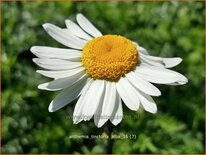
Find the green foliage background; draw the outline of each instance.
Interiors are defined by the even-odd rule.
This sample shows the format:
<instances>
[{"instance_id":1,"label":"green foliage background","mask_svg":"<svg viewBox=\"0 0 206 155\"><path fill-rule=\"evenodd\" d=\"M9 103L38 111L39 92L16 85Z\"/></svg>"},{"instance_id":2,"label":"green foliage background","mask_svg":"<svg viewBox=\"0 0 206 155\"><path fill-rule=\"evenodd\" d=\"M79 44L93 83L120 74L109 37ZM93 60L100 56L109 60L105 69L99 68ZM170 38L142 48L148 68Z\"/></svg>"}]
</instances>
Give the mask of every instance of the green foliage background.
<instances>
[{"instance_id":1,"label":"green foliage background","mask_svg":"<svg viewBox=\"0 0 206 155\"><path fill-rule=\"evenodd\" d=\"M204 2L44 2L41 1L37 2L2 2L2 17L1 21L2 27L2 46L1 53L2 75L2 143L2 153L204 153L204 40ZM36 85L50 80L36 73L37 66L32 61L33 56L29 50L32 45L44 45L56 47L63 47L46 34L41 25L47 22L53 23L61 27L65 27L64 20L68 18L75 20L75 14L80 12L84 13L104 34L120 34L138 42L141 45L148 49L152 55L167 57L179 56L183 58L183 62L173 69L187 76L189 80L188 84L181 86L170 86L158 85L163 95L155 99L158 107L158 113L155 115L142 111L134 112L129 110L124 106L124 111L125 117L119 125L113 128L113 135L136 135L136 139L117 139L113 140L99 139L73 139L69 136L76 135L107 135L112 126L108 122L104 127L99 129L94 125L93 120L75 125L74 126L69 118L72 114L75 103L70 104L65 108L53 113L49 113L47 109L50 102L57 93L38 90Z\"/></svg>"}]
</instances>

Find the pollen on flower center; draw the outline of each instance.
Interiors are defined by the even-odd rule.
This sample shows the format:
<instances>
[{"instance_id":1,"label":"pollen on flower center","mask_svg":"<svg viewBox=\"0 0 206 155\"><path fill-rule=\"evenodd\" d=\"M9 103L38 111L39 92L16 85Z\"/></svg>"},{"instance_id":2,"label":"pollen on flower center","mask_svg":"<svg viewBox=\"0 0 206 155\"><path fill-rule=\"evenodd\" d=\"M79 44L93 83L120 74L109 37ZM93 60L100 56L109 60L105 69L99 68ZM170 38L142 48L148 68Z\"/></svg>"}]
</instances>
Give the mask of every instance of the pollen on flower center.
<instances>
[{"instance_id":1,"label":"pollen on flower center","mask_svg":"<svg viewBox=\"0 0 206 155\"><path fill-rule=\"evenodd\" d=\"M132 70L137 63L138 59L138 54L136 46L129 40L127 38L117 35L105 35L94 39L90 41L84 46L83 50L83 54L81 60L86 71L88 75L92 77L94 79L102 79L112 81L116 81L125 74Z\"/></svg>"}]
</instances>

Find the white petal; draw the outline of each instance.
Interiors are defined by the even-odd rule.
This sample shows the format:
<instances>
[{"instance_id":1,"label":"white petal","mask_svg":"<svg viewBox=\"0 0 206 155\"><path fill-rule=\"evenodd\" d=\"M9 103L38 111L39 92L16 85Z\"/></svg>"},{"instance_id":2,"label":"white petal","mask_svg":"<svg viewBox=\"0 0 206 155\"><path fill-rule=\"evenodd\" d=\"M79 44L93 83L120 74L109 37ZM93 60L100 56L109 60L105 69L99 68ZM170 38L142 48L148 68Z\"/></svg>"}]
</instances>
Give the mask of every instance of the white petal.
<instances>
[{"instance_id":1,"label":"white petal","mask_svg":"<svg viewBox=\"0 0 206 155\"><path fill-rule=\"evenodd\" d=\"M122 99L127 107L130 109L135 111L139 109L139 104L140 106L139 100L136 94L136 90L131 86L129 82L126 78L122 77L116 84L116 87L119 94Z\"/></svg>"},{"instance_id":2,"label":"white petal","mask_svg":"<svg viewBox=\"0 0 206 155\"><path fill-rule=\"evenodd\" d=\"M149 55L148 51L144 48L140 46L137 46L138 52L143 53L141 54Z\"/></svg>"},{"instance_id":3,"label":"white petal","mask_svg":"<svg viewBox=\"0 0 206 155\"><path fill-rule=\"evenodd\" d=\"M184 84L188 82L187 78L181 74L177 72L167 69L158 67L142 65L136 68L134 72L139 76L144 79L153 83L161 84L165 84L176 83L176 82L180 84Z\"/></svg>"},{"instance_id":4,"label":"white petal","mask_svg":"<svg viewBox=\"0 0 206 155\"><path fill-rule=\"evenodd\" d=\"M81 14L77 14L77 21L78 23L81 27L82 28L88 33L93 36L96 37L102 36L102 33L96 28L94 26L85 16Z\"/></svg>"},{"instance_id":5,"label":"white petal","mask_svg":"<svg viewBox=\"0 0 206 155\"><path fill-rule=\"evenodd\" d=\"M79 62L82 55L81 51L76 50L72 49L55 48L51 47L41 46L34 46L29 50L32 50L30 51L38 57L41 58L55 58L60 59L75 60L79 60Z\"/></svg>"},{"instance_id":6,"label":"white petal","mask_svg":"<svg viewBox=\"0 0 206 155\"><path fill-rule=\"evenodd\" d=\"M32 59L33 61L34 62L39 66L46 69L51 70L64 70L76 68L82 66L82 63L80 62L73 62L65 60L55 59L39 58L36 58Z\"/></svg>"},{"instance_id":7,"label":"white petal","mask_svg":"<svg viewBox=\"0 0 206 155\"><path fill-rule=\"evenodd\" d=\"M98 107L102 102L104 96L105 86L105 81L103 80L94 80L89 89L87 93L87 97L84 107L83 112L82 112L84 116L87 116L83 119L86 121L86 120L90 120L96 111Z\"/></svg>"},{"instance_id":8,"label":"white petal","mask_svg":"<svg viewBox=\"0 0 206 155\"><path fill-rule=\"evenodd\" d=\"M76 49L82 49L83 47L86 43L87 42L83 40L70 34L58 27L52 24L46 23L47 24L43 24L44 29L48 32L49 35L62 44L69 47Z\"/></svg>"},{"instance_id":9,"label":"white petal","mask_svg":"<svg viewBox=\"0 0 206 155\"><path fill-rule=\"evenodd\" d=\"M151 113L156 113L157 111L157 107L153 99L148 95L142 92L137 90L137 94L139 98L141 104L145 110Z\"/></svg>"},{"instance_id":10,"label":"white petal","mask_svg":"<svg viewBox=\"0 0 206 155\"><path fill-rule=\"evenodd\" d=\"M72 34L77 36L78 37L82 38L86 40L90 40L93 38L86 33L75 23L70 20L66 20L65 22L67 27Z\"/></svg>"},{"instance_id":11,"label":"white petal","mask_svg":"<svg viewBox=\"0 0 206 155\"><path fill-rule=\"evenodd\" d=\"M153 85L147 81L141 78L133 72L128 72L130 73L126 74L127 79L138 89L142 91L147 94L154 96L160 96L161 94L161 93L158 88L157 88Z\"/></svg>"},{"instance_id":12,"label":"white petal","mask_svg":"<svg viewBox=\"0 0 206 155\"><path fill-rule=\"evenodd\" d=\"M164 67L164 65L160 62L153 61L149 60L141 55L140 56L140 60L145 63L149 65L160 67Z\"/></svg>"},{"instance_id":13,"label":"white petal","mask_svg":"<svg viewBox=\"0 0 206 155\"><path fill-rule=\"evenodd\" d=\"M182 59L178 57L172 58L165 58L152 56L148 55L140 54L141 59L142 59L148 63L152 65L159 66L163 66L167 68L171 68L178 65L178 64L182 62Z\"/></svg>"},{"instance_id":14,"label":"white petal","mask_svg":"<svg viewBox=\"0 0 206 155\"><path fill-rule=\"evenodd\" d=\"M80 92L86 83L86 80L84 79L85 80L74 83L71 87L69 87L64 90L54 98L54 99L50 104L48 110L49 108L49 112L53 112L58 110L66 105L72 101L77 98Z\"/></svg>"},{"instance_id":15,"label":"white petal","mask_svg":"<svg viewBox=\"0 0 206 155\"><path fill-rule=\"evenodd\" d=\"M141 54L149 55L149 54L145 48L141 47L138 43L133 41L133 44L136 45L137 49L137 51Z\"/></svg>"},{"instance_id":16,"label":"white petal","mask_svg":"<svg viewBox=\"0 0 206 155\"><path fill-rule=\"evenodd\" d=\"M131 42L136 46L138 46L138 43L134 41Z\"/></svg>"},{"instance_id":17,"label":"white petal","mask_svg":"<svg viewBox=\"0 0 206 155\"><path fill-rule=\"evenodd\" d=\"M118 93L116 93L116 97L115 106L113 110L112 116L111 116L110 120L115 126L120 123L123 117L123 115L122 104L121 99Z\"/></svg>"},{"instance_id":18,"label":"white petal","mask_svg":"<svg viewBox=\"0 0 206 155\"><path fill-rule=\"evenodd\" d=\"M81 95L75 106L75 108L73 114L73 120L74 124L76 124L83 120L84 118L83 114L82 113L82 112L84 108L85 102L87 98L86 94L87 94L89 87L90 89L91 83L94 81L91 79L89 79L84 87L81 92Z\"/></svg>"},{"instance_id":19,"label":"white petal","mask_svg":"<svg viewBox=\"0 0 206 155\"><path fill-rule=\"evenodd\" d=\"M162 61L162 58L160 57L158 57L147 55L140 53L141 56L148 59L149 60L156 61L160 61L158 62Z\"/></svg>"},{"instance_id":20,"label":"white petal","mask_svg":"<svg viewBox=\"0 0 206 155\"><path fill-rule=\"evenodd\" d=\"M78 73L80 73L84 74L85 72L84 70L86 69L82 67L78 67L78 68L68 70L58 71L51 71L41 70L37 70L37 73L41 73L40 74L50 78L56 78L54 79L69 77L74 75Z\"/></svg>"},{"instance_id":21,"label":"white petal","mask_svg":"<svg viewBox=\"0 0 206 155\"><path fill-rule=\"evenodd\" d=\"M166 84L169 85L174 85L172 86L182 85L188 82L187 80L186 82L184 80L180 81L171 83Z\"/></svg>"},{"instance_id":22,"label":"white petal","mask_svg":"<svg viewBox=\"0 0 206 155\"><path fill-rule=\"evenodd\" d=\"M55 91L63 89L68 87L72 85L77 82L81 81L85 79L87 79L88 76L86 74L82 73L78 73L69 77L57 79L47 83L41 84L37 87L40 89L51 91Z\"/></svg>"},{"instance_id":23,"label":"white petal","mask_svg":"<svg viewBox=\"0 0 206 155\"><path fill-rule=\"evenodd\" d=\"M158 66L163 66L167 68L171 68L178 65L180 62L181 64L182 59L178 57L172 58L164 58L152 56L149 55L148 51L144 48L138 45L138 43L134 42L133 42L137 47L137 51L139 52L141 60L142 58L143 60L143 61L151 65Z\"/></svg>"},{"instance_id":24,"label":"white petal","mask_svg":"<svg viewBox=\"0 0 206 155\"><path fill-rule=\"evenodd\" d=\"M90 83L91 84L93 80L93 79L88 76L87 79L87 83ZM80 92L80 95L83 93L84 89Z\"/></svg>"},{"instance_id":25,"label":"white petal","mask_svg":"<svg viewBox=\"0 0 206 155\"><path fill-rule=\"evenodd\" d=\"M164 63L166 68L171 68L175 66L176 66L182 62L182 59L178 57L174 58L163 58L163 63Z\"/></svg>"},{"instance_id":26,"label":"white petal","mask_svg":"<svg viewBox=\"0 0 206 155\"><path fill-rule=\"evenodd\" d=\"M106 81L106 85L104 86L106 86L105 91L103 102L98 107L97 111L95 112L94 119L95 124L98 128L102 127L105 122L111 117L115 104L116 98L116 90L115 83L113 82Z\"/></svg>"}]
</instances>

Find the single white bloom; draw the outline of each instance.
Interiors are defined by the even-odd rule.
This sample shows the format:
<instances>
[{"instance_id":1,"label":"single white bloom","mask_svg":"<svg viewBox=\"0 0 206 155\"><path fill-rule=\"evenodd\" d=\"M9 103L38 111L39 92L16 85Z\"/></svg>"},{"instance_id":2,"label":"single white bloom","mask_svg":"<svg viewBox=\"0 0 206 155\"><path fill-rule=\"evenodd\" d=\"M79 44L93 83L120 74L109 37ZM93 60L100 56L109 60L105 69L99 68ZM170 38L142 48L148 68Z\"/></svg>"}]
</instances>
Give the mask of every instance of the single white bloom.
<instances>
[{"instance_id":1,"label":"single white bloom","mask_svg":"<svg viewBox=\"0 0 206 155\"><path fill-rule=\"evenodd\" d=\"M53 81L39 85L38 88L44 90L53 91L62 90L49 105L49 111L52 112L56 111L65 106L75 99L79 97L79 99L75 106L73 117L73 122L76 124L83 120L86 121L94 117L94 122L97 127L101 127L105 122L109 120L115 125L121 122L123 117L122 100L128 108L132 110L137 111L140 107L151 113L157 113L157 107L151 96L160 96L161 94L160 90L152 84L182 85L188 82L187 78L179 73L168 69L177 65L183 60L179 57L173 58L164 58L152 56L149 55L146 49L124 37L117 35L104 35L92 25L92 24L86 17L78 13L76 17L78 25L70 20L66 20L66 30L49 23L43 24L44 29L48 32L49 35L62 44L70 48L57 48L41 46L33 46L30 51L38 57L33 59L34 62L46 70L37 70L38 73L50 78L54 78Z\"/></svg>"}]
</instances>

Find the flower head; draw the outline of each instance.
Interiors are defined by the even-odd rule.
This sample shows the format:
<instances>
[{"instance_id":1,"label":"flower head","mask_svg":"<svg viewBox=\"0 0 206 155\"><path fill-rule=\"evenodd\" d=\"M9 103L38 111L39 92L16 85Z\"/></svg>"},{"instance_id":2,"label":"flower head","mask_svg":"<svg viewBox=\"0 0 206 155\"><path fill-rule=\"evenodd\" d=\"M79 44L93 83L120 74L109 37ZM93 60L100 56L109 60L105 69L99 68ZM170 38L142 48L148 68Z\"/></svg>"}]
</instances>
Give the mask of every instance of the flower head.
<instances>
[{"instance_id":1,"label":"flower head","mask_svg":"<svg viewBox=\"0 0 206 155\"><path fill-rule=\"evenodd\" d=\"M148 54L147 50L136 43L120 35L102 35L102 33L94 27L88 19L81 14L77 14L76 18L79 25L76 24L70 20L66 20L67 29L62 29L54 25L48 23L43 25L48 34L56 40L69 48L57 48L41 46L33 46L30 51L40 58L33 58L33 62L46 70L37 70L38 73L50 78L54 78L53 81L39 85L38 88L50 91L62 90L49 105L49 111L52 112L56 111L65 106L75 99L79 97L74 110L73 117L73 121L75 124L80 122L90 120L93 116L96 127L101 127L105 122L109 120L115 125L121 122L123 115L122 102L131 110L137 111L140 107L151 113L156 113L157 107L151 96L160 96L161 94L160 90L152 84L181 85L187 83L187 78L179 73L168 69L177 65L183 60L180 58L164 58L152 56Z\"/></svg>"}]
</instances>

